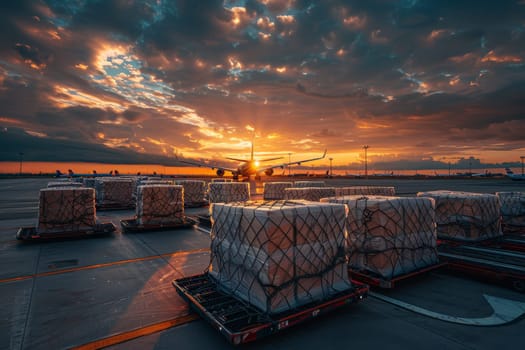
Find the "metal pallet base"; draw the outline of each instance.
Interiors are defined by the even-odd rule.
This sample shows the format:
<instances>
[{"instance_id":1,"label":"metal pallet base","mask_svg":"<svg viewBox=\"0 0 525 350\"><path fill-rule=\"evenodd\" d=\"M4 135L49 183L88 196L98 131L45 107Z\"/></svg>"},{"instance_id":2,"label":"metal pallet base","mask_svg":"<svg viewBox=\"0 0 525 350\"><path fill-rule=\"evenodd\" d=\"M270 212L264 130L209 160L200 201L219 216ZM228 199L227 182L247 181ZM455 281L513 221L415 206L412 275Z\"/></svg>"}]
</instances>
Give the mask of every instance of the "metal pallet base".
<instances>
[{"instance_id":1,"label":"metal pallet base","mask_svg":"<svg viewBox=\"0 0 525 350\"><path fill-rule=\"evenodd\" d=\"M171 230L172 229L189 228L196 224L195 220L186 216L182 221L178 222L167 223L159 224L139 224L136 219L121 220L120 222L123 232L127 233L151 231Z\"/></svg>"},{"instance_id":2,"label":"metal pallet base","mask_svg":"<svg viewBox=\"0 0 525 350\"><path fill-rule=\"evenodd\" d=\"M400 282L426 273L442 267L447 264L442 262L436 264L401 275L394 277L390 279L386 279L376 274L363 270L354 270L351 268L349 268L349 274L351 278L367 284L371 286L383 288L387 289L394 288L396 284Z\"/></svg>"},{"instance_id":3,"label":"metal pallet base","mask_svg":"<svg viewBox=\"0 0 525 350\"><path fill-rule=\"evenodd\" d=\"M16 234L16 239L24 241L40 241L57 239L74 238L84 238L105 235L112 233L117 229L112 223L103 223L101 224L96 224L92 229L73 231L68 231L48 233L38 233L35 227L23 227L19 228Z\"/></svg>"},{"instance_id":4,"label":"metal pallet base","mask_svg":"<svg viewBox=\"0 0 525 350\"><path fill-rule=\"evenodd\" d=\"M355 281L352 289L339 293L329 300L306 305L293 310L273 315L266 314L247 303L219 291L215 282L210 279L207 274L203 274L175 280L173 284L177 291L190 305L195 311L229 340L234 345L251 342L278 332L300 323L314 318L325 313L348 304L360 301L368 295L368 286Z\"/></svg>"}]
</instances>

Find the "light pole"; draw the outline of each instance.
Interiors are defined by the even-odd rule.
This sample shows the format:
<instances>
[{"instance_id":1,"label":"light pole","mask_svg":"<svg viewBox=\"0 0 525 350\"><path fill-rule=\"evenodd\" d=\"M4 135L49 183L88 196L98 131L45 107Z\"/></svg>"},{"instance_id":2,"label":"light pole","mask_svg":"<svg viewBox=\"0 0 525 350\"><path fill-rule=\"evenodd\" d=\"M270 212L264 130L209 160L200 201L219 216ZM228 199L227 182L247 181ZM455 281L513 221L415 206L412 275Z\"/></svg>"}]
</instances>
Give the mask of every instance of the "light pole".
<instances>
[{"instance_id":1,"label":"light pole","mask_svg":"<svg viewBox=\"0 0 525 350\"><path fill-rule=\"evenodd\" d=\"M332 162L333 158L331 157L329 158L330 164L330 178L332 178Z\"/></svg>"},{"instance_id":2,"label":"light pole","mask_svg":"<svg viewBox=\"0 0 525 350\"><path fill-rule=\"evenodd\" d=\"M367 161L367 150L369 147L368 145L364 145L363 147L365 152L365 178L368 179Z\"/></svg>"},{"instance_id":3,"label":"light pole","mask_svg":"<svg viewBox=\"0 0 525 350\"><path fill-rule=\"evenodd\" d=\"M19 171L19 175L22 175L22 169L23 157L24 153L20 152L19 154L20 158Z\"/></svg>"},{"instance_id":4,"label":"light pole","mask_svg":"<svg viewBox=\"0 0 525 350\"><path fill-rule=\"evenodd\" d=\"M524 162L525 156L520 156L521 162L521 171L523 177L524 174Z\"/></svg>"}]
</instances>

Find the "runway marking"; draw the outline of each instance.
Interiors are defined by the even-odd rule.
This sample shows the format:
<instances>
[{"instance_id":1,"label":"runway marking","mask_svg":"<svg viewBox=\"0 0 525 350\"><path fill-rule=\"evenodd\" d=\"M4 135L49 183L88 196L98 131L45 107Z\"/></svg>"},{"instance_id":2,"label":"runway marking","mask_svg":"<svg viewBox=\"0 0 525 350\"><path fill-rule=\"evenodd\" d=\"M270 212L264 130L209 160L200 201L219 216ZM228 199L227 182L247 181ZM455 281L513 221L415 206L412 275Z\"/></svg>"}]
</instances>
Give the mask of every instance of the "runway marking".
<instances>
[{"instance_id":1,"label":"runway marking","mask_svg":"<svg viewBox=\"0 0 525 350\"><path fill-rule=\"evenodd\" d=\"M168 257L181 256L194 254L198 253L209 252L209 248L200 248L193 250L176 252L131 259L121 260L112 262L90 265L64 269L53 271L43 272L34 274L15 277L10 278L0 279L0 283L5 283L30 279L39 277L43 277L68 273L79 271L96 269L100 268L126 264L131 263L160 259Z\"/></svg>"},{"instance_id":2,"label":"runway marking","mask_svg":"<svg viewBox=\"0 0 525 350\"><path fill-rule=\"evenodd\" d=\"M71 350L92 350L99 349L119 344L130 340L149 335L191 322L200 318L197 314L191 314L172 319L136 329L120 333L88 343L83 345L72 347Z\"/></svg>"},{"instance_id":3,"label":"runway marking","mask_svg":"<svg viewBox=\"0 0 525 350\"><path fill-rule=\"evenodd\" d=\"M515 320L525 314L525 303L498 297L482 294L493 309L493 314L487 317L479 318L468 318L451 316L439 313L429 310L374 292L369 292L369 295L375 298L400 307L413 312L429 317L452 323L474 326L495 326L507 324Z\"/></svg>"}]
</instances>

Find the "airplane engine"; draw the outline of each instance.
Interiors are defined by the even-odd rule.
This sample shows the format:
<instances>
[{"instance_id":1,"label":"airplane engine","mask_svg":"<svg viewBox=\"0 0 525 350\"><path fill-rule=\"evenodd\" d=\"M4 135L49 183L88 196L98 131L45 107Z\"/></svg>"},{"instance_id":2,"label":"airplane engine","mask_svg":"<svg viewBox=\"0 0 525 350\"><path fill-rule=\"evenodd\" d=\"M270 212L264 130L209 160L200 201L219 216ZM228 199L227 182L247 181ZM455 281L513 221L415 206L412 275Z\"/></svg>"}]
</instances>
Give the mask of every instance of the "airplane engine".
<instances>
[{"instance_id":1,"label":"airplane engine","mask_svg":"<svg viewBox=\"0 0 525 350\"><path fill-rule=\"evenodd\" d=\"M273 169L267 169L266 168L265 173L267 176L272 176L274 172Z\"/></svg>"},{"instance_id":2,"label":"airplane engine","mask_svg":"<svg viewBox=\"0 0 525 350\"><path fill-rule=\"evenodd\" d=\"M219 168L216 172L217 176L221 177L224 176L225 172L224 169Z\"/></svg>"}]
</instances>

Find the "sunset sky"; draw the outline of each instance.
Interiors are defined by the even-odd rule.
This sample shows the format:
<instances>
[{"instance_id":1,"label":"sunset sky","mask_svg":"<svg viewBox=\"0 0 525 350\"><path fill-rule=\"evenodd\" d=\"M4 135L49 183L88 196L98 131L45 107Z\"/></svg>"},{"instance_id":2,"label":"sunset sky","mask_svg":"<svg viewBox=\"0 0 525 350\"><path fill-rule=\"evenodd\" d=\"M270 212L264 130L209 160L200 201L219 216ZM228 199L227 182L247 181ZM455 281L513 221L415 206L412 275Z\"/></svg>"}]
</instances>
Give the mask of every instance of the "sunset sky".
<instances>
[{"instance_id":1,"label":"sunset sky","mask_svg":"<svg viewBox=\"0 0 525 350\"><path fill-rule=\"evenodd\" d=\"M291 155L291 160L321 155L325 148L336 166L358 165L364 162L364 145L369 145L368 160L371 164L424 164L457 162L459 158L472 158L483 163L519 162L525 151L525 0L493 1L270 0L222 1L207 0L95 1L16 1L0 2L0 161L17 160L22 151L25 161L82 161L125 163L172 163L176 156L192 159L216 159L249 156L250 143L255 132L256 156Z\"/></svg>"}]
</instances>

